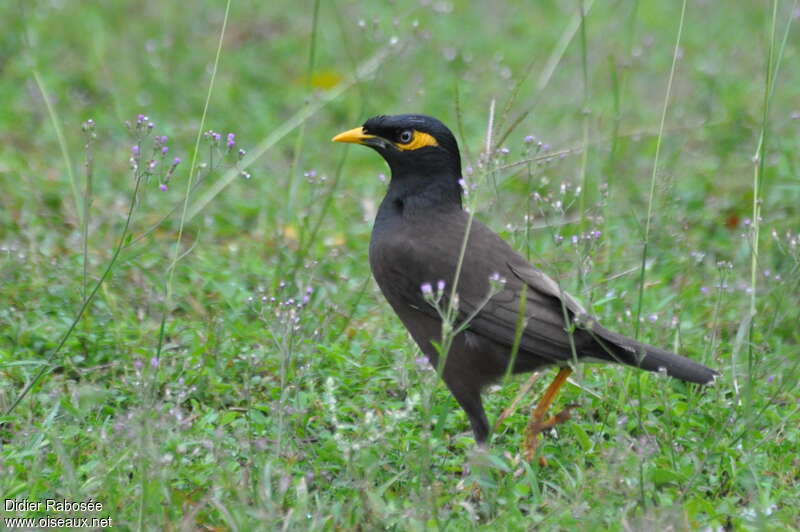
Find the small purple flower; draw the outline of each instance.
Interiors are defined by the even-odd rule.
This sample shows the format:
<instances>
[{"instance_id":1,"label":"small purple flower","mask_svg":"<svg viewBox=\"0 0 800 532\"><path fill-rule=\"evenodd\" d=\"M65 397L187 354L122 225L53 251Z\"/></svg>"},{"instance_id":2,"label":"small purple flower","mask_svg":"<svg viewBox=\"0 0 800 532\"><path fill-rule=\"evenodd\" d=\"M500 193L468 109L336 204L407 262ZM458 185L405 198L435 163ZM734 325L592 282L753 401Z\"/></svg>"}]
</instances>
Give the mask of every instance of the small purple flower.
<instances>
[{"instance_id":1,"label":"small purple flower","mask_svg":"<svg viewBox=\"0 0 800 532\"><path fill-rule=\"evenodd\" d=\"M176 157L173 159L172 166L174 167L180 164L182 161L180 157Z\"/></svg>"},{"instance_id":2,"label":"small purple flower","mask_svg":"<svg viewBox=\"0 0 800 532\"><path fill-rule=\"evenodd\" d=\"M501 147L498 152L502 155L507 155L510 151L509 149L505 147Z\"/></svg>"},{"instance_id":3,"label":"small purple flower","mask_svg":"<svg viewBox=\"0 0 800 532\"><path fill-rule=\"evenodd\" d=\"M443 292L445 288L445 284L446 285L444 280L439 280L437 283L437 291L439 292Z\"/></svg>"},{"instance_id":4,"label":"small purple flower","mask_svg":"<svg viewBox=\"0 0 800 532\"><path fill-rule=\"evenodd\" d=\"M134 367L138 370L140 370L143 366L143 364L141 360L140 359L136 359L134 362Z\"/></svg>"},{"instance_id":5,"label":"small purple flower","mask_svg":"<svg viewBox=\"0 0 800 532\"><path fill-rule=\"evenodd\" d=\"M707 286L703 286L700 288L700 292L704 295L706 295L709 293L709 289Z\"/></svg>"},{"instance_id":6,"label":"small purple flower","mask_svg":"<svg viewBox=\"0 0 800 532\"><path fill-rule=\"evenodd\" d=\"M213 140L217 143L221 140L221 134L220 134L216 132L212 132L211 135Z\"/></svg>"},{"instance_id":7,"label":"small purple flower","mask_svg":"<svg viewBox=\"0 0 800 532\"><path fill-rule=\"evenodd\" d=\"M159 186L159 189L162 191L167 191L168 187L169 186L165 183L161 183Z\"/></svg>"},{"instance_id":8,"label":"small purple flower","mask_svg":"<svg viewBox=\"0 0 800 532\"><path fill-rule=\"evenodd\" d=\"M421 288L422 293L427 296L432 294L434 292L431 283L427 283L427 282L422 284L420 288Z\"/></svg>"},{"instance_id":9,"label":"small purple flower","mask_svg":"<svg viewBox=\"0 0 800 532\"><path fill-rule=\"evenodd\" d=\"M137 117L137 124L140 125L147 121L148 121L148 117L146 115L142 114L138 114Z\"/></svg>"},{"instance_id":10,"label":"small purple flower","mask_svg":"<svg viewBox=\"0 0 800 532\"><path fill-rule=\"evenodd\" d=\"M546 152L547 150L548 152L551 148L551 147L548 143L544 143L543 145L542 143L541 149Z\"/></svg>"},{"instance_id":11,"label":"small purple flower","mask_svg":"<svg viewBox=\"0 0 800 532\"><path fill-rule=\"evenodd\" d=\"M169 149L169 147L167 146L162 146L161 149L161 153L162 155L166 155L168 153Z\"/></svg>"},{"instance_id":12,"label":"small purple flower","mask_svg":"<svg viewBox=\"0 0 800 532\"><path fill-rule=\"evenodd\" d=\"M235 134L230 132L227 136L227 147L230 149L234 147L235 145Z\"/></svg>"},{"instance_id":13,"label":"small purple flower","mask_svg":"<svg viewBox=\"0 0 800 532\"><path fill-rule=\"evenodd\" d=\"M150 364L151 368L157 368L159 364L159 359L156 357L152 357L150 361Z\"/></svg>"},{"instance_id":14,"label":"small purple flower","mask_svg":"<svg viewBox=\"0 0 800 532\"><path fill-rule=\"evenodd\" d=\"M652 323L656 323L658 320L658 315L656 314L651 314L648 316L648 320Z\"/></svg>"},{"instance_id":15,"label":"small purple flower","mask_svg":"<svg viewBox=\"0 0 800 532\"><path fill-rule=\"evenodd\" d=\"M140 149L139 145L133 145L131 148L131 152L133 157L136 158L138 158L140 154Z\"/></svg>"},{"instance_id":16,"label":"small purple flower","mask_svg":"<svg viewBox=\"0 0 800 532\"><path fill-rule=\"evenodd\" d=\"M525 144L529 144L533 143L535 139L534 136L530 135L526 135L523 140L523 141Z\"/></svg>"},{"instance_id":17,"label":"small purple flower","mask_svg":"<svg viewBox=\"0 0 800 532\"><path fill-rule=\"evenodd\" d=\"M489 277L489 280L492 285L494 285L499 288L500 287L506 284L506 279L497 272L493 272Z\"/></svg>"}]
</instances>

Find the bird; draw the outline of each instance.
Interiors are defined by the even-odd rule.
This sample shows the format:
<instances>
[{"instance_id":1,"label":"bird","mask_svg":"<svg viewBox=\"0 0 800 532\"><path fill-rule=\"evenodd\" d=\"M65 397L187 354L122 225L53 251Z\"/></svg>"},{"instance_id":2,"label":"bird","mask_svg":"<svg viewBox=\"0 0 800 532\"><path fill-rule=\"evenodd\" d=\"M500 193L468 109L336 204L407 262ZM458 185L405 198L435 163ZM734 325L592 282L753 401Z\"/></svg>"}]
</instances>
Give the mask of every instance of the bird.
<instances>
[{"instance_id":1,"label":"bird","mask_svg":"<svg viewBox=\"0 0 800 532\"><path fill-rule=\"evenodd\" d=\"M477 445L485 447L491 432L481 397L483 389L507 374L539 371L553 365L559 371L535 408L526 427L525 452L527 459L534 455L540 433L569 418L569 409L547 419L548 410L578 361L617 363L667 375L690 383L711 384L719 372L682 356L607 330L553 279L531 264L496 233L464 209L460 150L452 132L438 119L423 114L378 115L332 138L333 142L361 144L377 151L389 166L391 176L386 194L377 211L369 244L369 265L381 292L467 416ZM448 352L440 352L448 314L441 309L452 309Z\"/></svg>"}]
</instances>

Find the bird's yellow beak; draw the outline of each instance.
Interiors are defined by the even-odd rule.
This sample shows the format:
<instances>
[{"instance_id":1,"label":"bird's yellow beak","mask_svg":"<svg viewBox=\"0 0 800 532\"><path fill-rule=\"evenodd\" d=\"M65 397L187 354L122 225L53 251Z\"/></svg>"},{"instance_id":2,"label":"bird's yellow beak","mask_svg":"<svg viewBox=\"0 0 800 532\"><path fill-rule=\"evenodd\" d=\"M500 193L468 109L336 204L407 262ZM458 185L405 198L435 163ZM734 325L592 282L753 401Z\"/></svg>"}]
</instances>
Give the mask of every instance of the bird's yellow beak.
<instances>
[{"instance_id":1,"label":"bird's yellow beak","mask_svg":"<svg viewBox=\"0 0 800 532\"><path fill-rule=\"evenodd\" d=\"M375 138L375 135L365 133L362 127L357 127L341 133L332 138L332 142L341 142L363 144L369 139Z\"/></svg>"}]
</instances>

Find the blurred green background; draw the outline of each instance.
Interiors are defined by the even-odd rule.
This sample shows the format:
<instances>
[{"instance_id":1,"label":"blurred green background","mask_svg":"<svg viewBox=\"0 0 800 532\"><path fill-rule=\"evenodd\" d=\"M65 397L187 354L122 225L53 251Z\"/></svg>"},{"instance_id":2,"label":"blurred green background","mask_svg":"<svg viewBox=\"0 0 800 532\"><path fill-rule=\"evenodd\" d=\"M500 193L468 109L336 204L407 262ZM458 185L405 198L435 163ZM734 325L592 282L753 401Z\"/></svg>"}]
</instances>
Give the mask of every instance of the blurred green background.
<instances>
[{"instance_id":1,"label":"blurred green background","mask_svg":"<svg viewBox=\"0 0 800 532\"><path fill-rule=\"evenodd\" d=\"M7 1L0 5L0 392L1 421L0 482L4 498L97 500L122 529L442 529L795 530L800 519L797 376L800 198L800 66L796 1L688 1L656 172L653 165L681 13L681 2L362 2L231 2L217 70L213 69L226 9L226 2ZM452 128L475 175L478 216L590 305L608 327L633 335L651 175L657 177L639 336L721 369L724 378L705 392L626 368L585 366L560 401L580 404L574 419L544 440L550 468L526 464L519 454L527 413L549 376L542 378L500 428L488 453L475 453L466 418L425 363L369 277L367 249L372 217L384 190L385 164L371 151L330 144L330 137L375 115L409 112L433 114ZM169 155L141 185L122 252L64 346L51 355L111 259L122 232L136 180L130 161L135 138L124 124L142 113L155 125L141 147L149 155L153 135L168 135ZM192 219L180 220L212 72L214 83L202 129L236 136L231 154L201 138L188 203ZM491 420L513 401L524 375L487 394ZM754 171L762 213L755 284L752 280ZM479 167L493 101L492 164ZM90 145L91 187L86 189L87 138L80 126L90 118L96 124ZM43 367L46 373L12 412L13 401ZM158 188L173 156L182 158L164 192ZM600 240L571 246L570 237L601 230ZM770 56L776 77L769 99L764 97ZM179 262L170 278L178 230L183 227ZM755 159L762 130L766 132L763 166ZM748 312L754 285L757 312L751 323Z\"/></svg>"}]
</instances>

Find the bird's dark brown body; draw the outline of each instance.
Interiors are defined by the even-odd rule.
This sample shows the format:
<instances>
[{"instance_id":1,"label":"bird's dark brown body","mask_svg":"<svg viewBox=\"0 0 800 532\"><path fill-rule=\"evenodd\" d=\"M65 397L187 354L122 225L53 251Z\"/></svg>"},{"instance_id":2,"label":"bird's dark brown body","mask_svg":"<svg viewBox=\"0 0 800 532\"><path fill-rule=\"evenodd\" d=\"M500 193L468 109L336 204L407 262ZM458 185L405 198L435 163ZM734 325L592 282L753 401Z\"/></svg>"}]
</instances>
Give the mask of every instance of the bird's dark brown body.
<instances>
[{"instance_id":1,"label":"bird's dark brown body","mask_svg":"<svg viewBox=\"0 0 800 532\"><path fill-rule=\"evenodd\" d=\"M456 336L447 355L442 377L468 416L478 443L487 439L490 430L481 401L481 389L507 372L519 321L520 299L524 294L524 324L513 372L528 372L546 365L567 366L584 359L618 362L652 371L663 370L669 375L689 382L707 383L713 380L717 372L690 360L604 329L570 296L562 291L557 283L531 265L478 219L473 218L456 289L458 296L457 325L474 314L466 329ZM335 139L370 145L383 155L392 170L391 184L377 214L370 244L370 265L379 287L416 342L436 368L439 356L433 342L440 342L443 324L437 311L424 296L421 286L445 281L443 306L448 302L470 216L461 206L460 163L457 145L449 130L436 120L419 114L371 118L361 129L344 133ZM505 278L505 283L487 302L493 274Z\"/></svg>"},{"instance_id":2,"label":"bird's dark brown body","mask_svg":"<svg viewBox=\"0 0 800 532\"><path fill-rule=\"evenodd\" d=\"M426 282L434 285L443 280L449 294L461 249L457 234L465 235L467 217L461 208L406 214L395 212L397 206L384 202L378 215L370 244L370 262L373 274L385 297L434 367L438 365L438 351L431 341L440 341L442 329L441 319L423 298L420 286ZM488 435L489 426L481 404L480 393L483 387L502 376L508 368L511 346L467 330L455 337L447 357L442 376L452 393L469 416L477 441L484 441ZM489 277L495 272L506 277L513 275L509 268L497 268L490 257L505 256L512 258L515 253L500 239L496 237L491 242L498 249L477 251L473 245L467 247L457 292L464 302L481 302L490 291ZM517 357L515 371L532 371L548 362L538 357L530 357L523 354ZM471 235L486 243L485 236L493 234L482 224L473 218ZM424 262L413 259L420 256L428 257Z\"/></svg>"}]
</instances>

